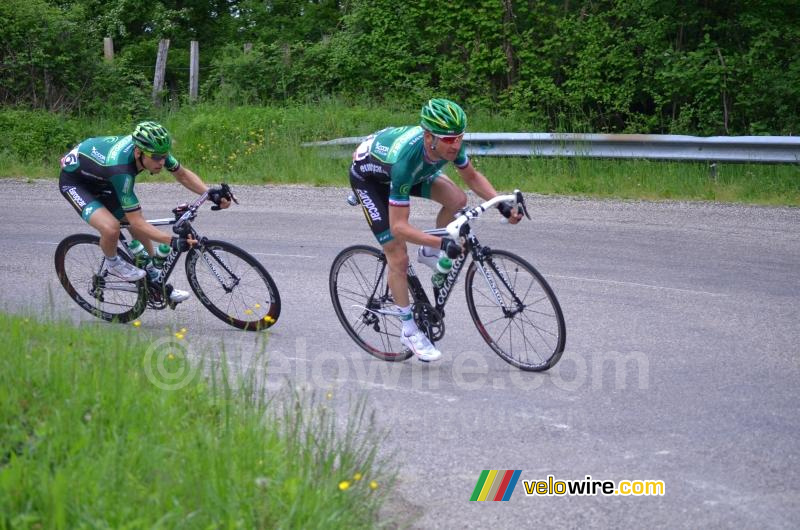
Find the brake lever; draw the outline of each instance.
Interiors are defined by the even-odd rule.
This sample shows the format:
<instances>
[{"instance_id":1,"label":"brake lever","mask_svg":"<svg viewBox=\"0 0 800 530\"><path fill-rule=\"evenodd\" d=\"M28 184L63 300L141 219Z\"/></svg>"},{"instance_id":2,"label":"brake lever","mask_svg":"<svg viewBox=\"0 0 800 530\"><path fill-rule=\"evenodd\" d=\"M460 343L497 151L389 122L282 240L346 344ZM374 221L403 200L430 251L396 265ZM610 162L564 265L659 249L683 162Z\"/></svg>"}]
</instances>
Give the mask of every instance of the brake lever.
<instances>
[{"instance_id":1,"label":"brake lever","mask_svg":"<svg viewBox=\"0 0 800 530\"><path fill-rule=\"evenodd\" d=\"M523 213L530 221L531 217L529 214L521 191L515 189L515 199L518 205L521 206Z\"/></svg>"},{"instance_id":2,"label":"brake lever","mask_svg":"<svg viewBox=\"0 0 800 530\"><path fill-rule=\"evenodd\" d=\"M227 183L223 183L222 185L223 191L225 196L230 199L233 203L238 204L239 204L239 202L235 195L233 193L230 187Z\"/></svg>"},{"instance_id":3,"label":"brake lever","mask_svg":"<svg viewBox=\"0 0 800 530\"><path fill-rule=\"evenodd\" d=\"M228 199L234 203L238 205L239 203L238 199L235 196L227 183L222 183L221 185L223 197L224 198ZM217 205L210 206L212 211L217 211L221 210L221 207Z\"/></svg>"}]
</instances>

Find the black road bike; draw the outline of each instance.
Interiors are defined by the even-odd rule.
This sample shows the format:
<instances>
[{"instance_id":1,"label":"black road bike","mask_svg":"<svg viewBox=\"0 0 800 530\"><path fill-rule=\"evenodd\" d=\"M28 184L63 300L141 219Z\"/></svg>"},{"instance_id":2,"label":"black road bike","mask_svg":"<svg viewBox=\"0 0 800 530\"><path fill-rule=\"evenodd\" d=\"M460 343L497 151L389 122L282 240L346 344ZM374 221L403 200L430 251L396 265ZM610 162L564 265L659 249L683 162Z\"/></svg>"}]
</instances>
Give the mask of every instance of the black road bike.
<instances>
[{"instance_id":1,"label":"black road bike","mask_svg":"<svg viewBox=\"0 0 800 530\"><path fill-rule=\"evenodd\" d=\"M189 284L200 302L214 315L231 326L241 329L258 331L272 326L279 319L281 304L278 289L271 276L260 262L250 254L233 244L200 236L191 223L196 217L199 208L208 198L207 191L191 204L182 204L173 209L174 218L148 220L150 224L156 226L172 225L172 231L181 237L193 236L199 242L184 253L174 249L165 259L157 279L153 282L147 276L136 282L127 282L108 274L105 268L105 257L99 245L99 236L89 234L73 234L62 240L55 251L55 267L61 284L70 296L79 306L93 315L106 321L124 323L136 319L148 308L160 310L177 306L169 298L171 287L167 282L181 255L186 253L185 270ZM133 265L135 259L128 247L125 236L121 231L117 251L120 257ZM223 193L235 201L228 185L223 185ZM129 228L129 223L121 223L122 228Z\"/></svg>"},{"instance_id":2,"label":"black road bike","mask_svg":"<svg viewBox=\"0 0 800 530\"><path fill-rule=\"evenodd\" d=\"M412 265L408 266L408 280L414 320L432 342L440 341L445 333L444 308L469 256L472 260L466 269L465 290L469 313L481 336L497 355L512 365L526 371L541 371L549 369L559 361L565 346L566 332L563 314L554 292L539 272L524 259L508 251L493 249L480 243L469 223L500 201L513 202L530 219L521 192L517 190L511 195L498 196L471 209L464 208L446 228L425 231L431 234L451 237L461 243L464 251L455 261L441 288L433 287L433 303L429 298ZM329 282L330 294L337 317L352 339L363 349L375 357L388 361L404 361L413 355L400 341L401 327L387 281L387 262L382 250L364 245L354 245L346 248L337 255L330 270Z\"/></svg>"}]
</instances>

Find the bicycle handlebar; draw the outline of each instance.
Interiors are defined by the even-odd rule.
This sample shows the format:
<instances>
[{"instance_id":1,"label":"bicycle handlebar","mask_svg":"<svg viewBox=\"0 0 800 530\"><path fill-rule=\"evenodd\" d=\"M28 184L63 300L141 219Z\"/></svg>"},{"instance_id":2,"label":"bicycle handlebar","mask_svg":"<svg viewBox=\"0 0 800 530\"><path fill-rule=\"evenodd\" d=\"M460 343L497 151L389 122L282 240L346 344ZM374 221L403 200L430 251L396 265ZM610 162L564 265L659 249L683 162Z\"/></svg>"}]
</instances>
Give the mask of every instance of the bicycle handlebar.
<instances>
[{"instance_id":1,"label":"bicycle handlebar","mask_svg":"<svg viewBox=\"0 0 800 530\"><path fill-rule=\"evenodd\" d=\"M207 190L198 197L176 221L173 226L173 232L180 235L185 231L183 227L185 223L192 220L196 217L196 213L200 206L209 199L209 190ZM221 184L223 196L235 203L238 204L238 201L232 192L228 184L224 183Z\"/></svg>"},{"instance_id":2,"label":"bicycle handlebar","mask_svg":"<svg viewBox=\"0 0 800 530\"><path fill-rule=\"evenodd\" d=\"M512 194L504 195L499 195L475 207L465 210L453 221L447 225L446 229L449 235L456 240L459 237L462 226L471 220L476 219L489 208L501 202L505 201L512 202L514 208L520 207L527 218L531 218L527 210L522 193L517 189Z\"/></svg>"}]
</instances>

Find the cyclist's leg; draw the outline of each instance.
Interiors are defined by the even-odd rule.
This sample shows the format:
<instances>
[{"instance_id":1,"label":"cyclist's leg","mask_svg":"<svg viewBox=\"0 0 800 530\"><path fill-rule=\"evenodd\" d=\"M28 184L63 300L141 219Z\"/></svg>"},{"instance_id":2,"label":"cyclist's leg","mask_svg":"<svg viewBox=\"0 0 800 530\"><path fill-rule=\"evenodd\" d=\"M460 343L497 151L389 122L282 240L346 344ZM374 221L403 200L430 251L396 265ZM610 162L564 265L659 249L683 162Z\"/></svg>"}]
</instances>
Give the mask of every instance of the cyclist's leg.
<instances>
[{"instance_id":1,"label":"cyclist's leg","mask_svg":"<svg viewBox=\"0 0 800 530\"><path fill-rule=\"evenodd\" d=\"M389 184L376 182L357 174L351 168L350 177L351 185L362 207L366 220L377 240L382 246L387 259L388 271L387 281L402 325L401 342L406 346L422 361L435 361L442 355L417 326L411 311L411 302L408 291L407 271L408 267L408 255L405 241L395 240L390 231L388 210Z\"/></svg>"},{"instance_id":2,"label":"cyclist's leg","mask_svg":"<svg viewBox=\"0 0 800 530\"><path fill-rule=\"evenodd\" d=\"M455 215L458 210L465 207L467 203L467 194L443 173L429 183L422 184L421 196L435 201L442 205L436 220L436 226L440 228L445 226L452 221Z\"/></svg>"},{"instance_id":3,"label":"cyclist's leg","mask_svg":"<svg viewBox=\"0 0 800 530\"><path fill-rule=\"evenodd\" d=\"M350 179L352 188L362 207L365 218L377 241L382 246L387 259L387 264L389 269L387 281L396 305L401 308L410 306L407 279L408 258L406 242L394 239L390 231L388 210L389 194L389 187L388 183L377 182L357 174L351 168Z\"/></svg>"},{"instance_id":4,"label":"cyclist's leg","mask_svg":"<svg viewBox=\"0 0 800 530\"><path fill-rule=\"evenodd\" d=\"M100 246L106 257L112 257L116 255L116 247L120 230L118 218L112 213L115 205L102 196L101 189L87 185L68 173L62 171L59 181L59 186L61 193L83 219L100 233Z\"/></svg>"},{"instance_id":5,"label":"cyclist's leg","mask_svg":"<svg viewBox=\"0 0 800 530\"><path fill-rule=\"evenodd\" d=\"M351 168L350 177L351 186L362 208L366 220L378 243L382 245L394 239L390 230L388 208L389 187L388 183L375 182L357 174Z\"/></svg>"},{"instance_id":6,"label":"cyclist's leg","mask_svg":"<svg viewBox=\"0 0 800 530\"><path fill-rule=\"evenodd\" d=\"M418 184L412 187L410 194L435 201L442 205L436 219L436 228L442 228L452 221L457 211L465 206L467 202L467 196L450 178L443 174L428 181ZM430 267L435 267L434 262L428 261L436 257L438 260L439 248L421 247L419 261L426 264Z\"/></svg>"},{"instance_id":7,"label":"cyclist's leg","mask_svg":"<svg viewBox=\"0 0 800 530\"><path fill-rule=\"evenodd\" d=\"M405 241L394 239L383 245L383 250L387 259L387 264L389 269L387 281L396 305L401 308L410 306L410 300L408 290L408 282L407 273L409 260Z\"/></svg>"}]
</instances>

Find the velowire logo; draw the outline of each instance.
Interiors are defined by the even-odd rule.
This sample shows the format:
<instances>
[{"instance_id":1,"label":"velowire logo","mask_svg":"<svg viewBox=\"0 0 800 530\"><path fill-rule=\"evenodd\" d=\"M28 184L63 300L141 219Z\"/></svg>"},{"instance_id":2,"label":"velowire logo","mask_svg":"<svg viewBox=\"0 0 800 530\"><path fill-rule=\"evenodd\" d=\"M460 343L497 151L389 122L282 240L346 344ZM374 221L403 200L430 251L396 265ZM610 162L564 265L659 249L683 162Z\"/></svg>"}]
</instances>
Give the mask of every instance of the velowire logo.
<instances>
[{"instance_id":1,"label":"velowire logo","mask_svg":"<svg viewBox=\"0 0 800 530\"><path fill-rule=\"evenodd\" d=\"M508 501L511 497L520 477L521 470L483 470L478 480L475 488L469 501Z\"/></svg>"}]
</instances>

